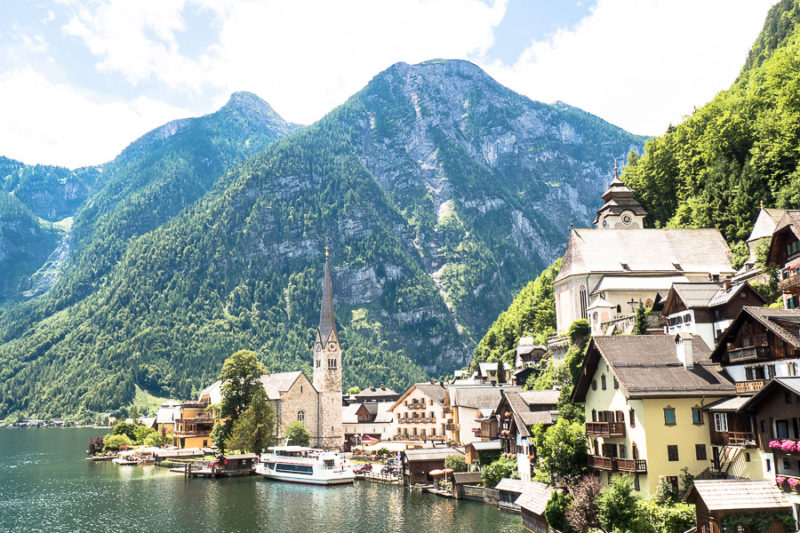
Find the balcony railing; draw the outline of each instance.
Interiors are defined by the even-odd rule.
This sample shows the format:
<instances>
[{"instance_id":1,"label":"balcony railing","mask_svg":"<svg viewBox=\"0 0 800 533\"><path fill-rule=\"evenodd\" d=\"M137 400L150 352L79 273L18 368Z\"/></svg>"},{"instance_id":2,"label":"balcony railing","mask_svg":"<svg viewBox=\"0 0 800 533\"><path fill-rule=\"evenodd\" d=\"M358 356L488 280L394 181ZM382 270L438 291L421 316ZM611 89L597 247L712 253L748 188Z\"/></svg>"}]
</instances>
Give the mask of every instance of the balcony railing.
<instances>
[{"instance_id":1,"label":"balcony railing","mask_svg":"<svg viewBox=\"0 0 800 533\"><path fill-rule=\"evenodd\" d=\"M736 382L736 390L737 394L744 395L751 394L755 393L759 391L763 388L767 381L768 380L761 379L757 380L742 381Z\"/></svg>"},{"instance_id":2,"label":"balcony railing","mask_svg":"<svg viewBox=\"0 0 800 533\"><path fill-rule=\"evenodd\" d=\"M729 360L731 363L762 359L768 359L770 355L768 345L758 345L760 346L755 346L740 348L729 349L728 352Z\"/></svg>"},{"instance_id":3,"label":"balcony railing","mask_svg":"<svg viewBox=\"0 0 800 533\"><path fill-rule=\"evenodd\" d=\"M453 430L458 430L460 429L460 425L459 424L451 423L447 423L445 427L446 430L455 431Z\"/></svg>"},{"instance_id":4,"label":"balcony railing","mask_svg":"<svg viewBox=\"0 0 800 533\"><path fill-rule=\"evenodd\" d=\"M625 436L625 422L586 422L586 432L588 436L593 437L616 438L620 438Z\"/></svg>"},{"instance_id":5,"label":"balcony railing","mask_svg":"<svg viewBox=\"0 0 800 533\"><path fill-rule=\"evenodd\" d=\"M800 293L800 274L794 274L783 280L778 283L778 290L784 293L792 294L796 294Z\"/></svg>"},{"instance_id":6,"label":"balcony railing","mask_svg":"<svg viewBox=\"0 0 800 533\"><path fill-rule=\"evenodd\" d=\"M588 458L588 463L589 467L599 470L614 471L614 462L613 458L591 455Z\"/></svg>"},{"instance_id":7,"label":"balcony railing","mask_svg":"<svg viewBox=\"0 0 800 533\"><path fill-rule=\"evenodd\" d=\"M755 446L756 444L755 436L749 432L725 432L727 433L722 433L725 444L731 446L738 446L742 447L751 446Z\"/></svg>"},{"instance_id":8,"label":"balcony railing","mask_svg":"<svg viewBox=\"0 0 800 533\"><path fill-rule=\"evenodd\" d=\"M647 473L647 464L646 460L636 459L626 459L618 458L613 460L617 463L617 469L622 472L639 473Z\"/></svg>"}]
</instances>

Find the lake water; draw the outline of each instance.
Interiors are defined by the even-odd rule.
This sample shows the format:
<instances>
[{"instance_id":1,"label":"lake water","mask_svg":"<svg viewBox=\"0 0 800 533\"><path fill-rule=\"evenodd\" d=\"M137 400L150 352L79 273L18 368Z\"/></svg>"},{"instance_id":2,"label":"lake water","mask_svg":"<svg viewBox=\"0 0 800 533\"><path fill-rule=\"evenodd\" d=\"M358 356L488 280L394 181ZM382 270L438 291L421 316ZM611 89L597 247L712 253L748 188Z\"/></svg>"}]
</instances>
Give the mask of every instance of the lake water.
<instances>
[{"instance_id":1,"label":"lake water","mask_svg":"<svg viewBox=\"0 0 800 533\"><path fill-rule=\"evenodd\" d=\"M171 533L268 531L273 532L415 532L438 533L461 532L521 532L520 516L505 513L492 506L413 492L400 487L361 482L349 486L326 488L265 481L258 476L217 480L191 479L151 466L119 467L109 462L84 461L84 451L90 437L104 432L96 429L0 429L0 532L167 532Z\"/></svg>"}]
</instances>

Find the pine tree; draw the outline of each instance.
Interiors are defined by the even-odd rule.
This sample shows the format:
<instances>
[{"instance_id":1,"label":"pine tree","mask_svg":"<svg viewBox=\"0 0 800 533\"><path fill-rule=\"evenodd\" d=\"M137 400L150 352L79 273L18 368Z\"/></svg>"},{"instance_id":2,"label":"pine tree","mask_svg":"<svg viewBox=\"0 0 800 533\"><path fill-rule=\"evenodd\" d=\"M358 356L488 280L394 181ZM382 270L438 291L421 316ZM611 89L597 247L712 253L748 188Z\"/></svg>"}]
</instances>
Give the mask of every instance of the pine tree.
<instances>
[{"instance_id":1,"label":"pine tree","mask_svg":"<svg viewBox=\"0 0 800 533\"><path fill-rule=\"evenodd\" d=\"M267 403L264 389L260 387L253 394L250 405L240 418L233 424L231 435L226 442L225 448L231 450L237 450L256 453L264 451L275 443L275 414L273 408Z\"/></svg>"},{"instance_id":2,"label":"pine tree","mask_svg":"<svg viewBox=\"0 0 800 533\"><path fill-rule=\"evenodd\" d=\"M646 335L648 332L648 319L646 311L644 306L641 300L639 300L638 309L637 307L635 318L635 324L633 334L638 335Z\"/></svg>"}]
</instances>

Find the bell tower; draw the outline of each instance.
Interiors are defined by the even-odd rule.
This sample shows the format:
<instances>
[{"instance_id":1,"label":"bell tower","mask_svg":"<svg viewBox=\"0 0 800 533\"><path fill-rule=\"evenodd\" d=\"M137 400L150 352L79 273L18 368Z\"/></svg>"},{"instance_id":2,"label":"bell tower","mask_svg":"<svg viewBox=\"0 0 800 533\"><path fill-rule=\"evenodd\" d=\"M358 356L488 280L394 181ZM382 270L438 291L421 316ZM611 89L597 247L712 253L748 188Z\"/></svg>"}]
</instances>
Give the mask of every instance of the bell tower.
<instances>
[{"instance_id":1,"label":"bell tower","mask_svg":"<svg viewBox=\"0 0 800 533\"><path fill-rule=\"evenodd\" d=\"M614 164L614 178L605 193L601 196L605 203L598 211L594 223L598 229L639 229L644 228L644 219L647 213L643 206L635 199L633 190L626 186L619 177L616 158Z\"/></svg>"},{"instance_id":2,"label":"bell tower","mask_svg":"<svg viewBox=\"0 0 800 533\"><path fill-rule=\"evenodd\" d=\"M342 355L340 343L335 323L331 278L328 258L330 249L325 246L325 261L320 319L313 351L313 384L318 393L318 409L317 446L328 448L338 448L343 444L344 436L342 424Z\"/></svg>"}]
</instances>

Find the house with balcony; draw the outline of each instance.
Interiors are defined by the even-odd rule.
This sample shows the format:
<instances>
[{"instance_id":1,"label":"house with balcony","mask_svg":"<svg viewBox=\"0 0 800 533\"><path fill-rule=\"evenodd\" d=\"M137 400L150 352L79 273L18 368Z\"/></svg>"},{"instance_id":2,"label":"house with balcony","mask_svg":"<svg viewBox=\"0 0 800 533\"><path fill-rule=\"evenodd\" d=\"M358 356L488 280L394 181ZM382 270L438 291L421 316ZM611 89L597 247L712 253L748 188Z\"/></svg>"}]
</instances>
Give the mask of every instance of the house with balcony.
<instances>
[{"instance_id":1,"label":"house with balcony","mask_svg":"<svg viewBox=\"0 0 800 533\"><path fill-rule=\"evenodd\" d=\"M800 310L774 309L745 306L721 336L711 355L712 361L721 365L730 378L736 383L737 394L750 395L760 390L768 380L777 377L797 376L800 360Z\"/></svg>"},{"instance_id":2,"label":"house with balcony","mask_svg":"<svg viewBox=\"0 0 800 533\"><path fill-rule=\"evenodd\" d=\"M711 441L703 406L735 395L735 386L711 360L709 348L699 336L680 335L594 336L589 344L582 369L572 395L573 402L585 402L586 430L589 440L589 465L600 477L604 484L608 484L612 475L627 474L632 478L635 489L645 495L656 494L660 475L677 486L681 470L685 467L695 477L709 469Z\"/></svg>"},{"instance_id":3,"label":"house with balcony","mask_svg":"<svg viewBox=\"0 0 800 533\"><path fill-rule=\"evenodd\" d=\"M369 401L362 403L353 403L343 408L342 422L345 440L344 447L347 452L354 446L362 444L364 437L369 437L379 440L387 440L392 438L393 420L393 414L387 411L392 406L393 402L385 402Z\"/></svg>"},{"instance_id":4,"label":"house with balcony","mask_svg":"<svg viewBox=\"0 0 800 533\"><path fill-rule=\"evenodd\" d=\"M779 269L779 278L778 289L783 293L784 309L796 309L800 307L800 210L786 210L777 224L771 238L766 262L767 266L773 266Z\"/></svg>"},{"instance_id":5,"label":"house with balcony","mask_svg":"<svg viewBox=\"0 0 800 533\"><path fill-rule=\"evenodd\" d=\"M800 518L800 455L800 377L777 377L768 382L762 389L747 400L742 409L752 415L754 432L765 465L763 478L776 481L777 485L785 492L792 505L795 517Z\"/></svg>"},{"instance_id":6,"label":"house with balcony","mask_svg":"<svg viewBox=\"0 0 800 533\"><path fill-rule=\"evenodd\" d=\"M494 411L499 432L497 436L500 440L502 452L516 455L519 477L524 481L531 481L536 454L532 437L532 426L537 424L550 425L556 422L558 414L557 407L560 391L555 390L537 391L519 391L505 390L502 394L502 398Z\"/></svg>"},{"instance_id":7,"label":"house with balcony","mask_svg":"<svg viewBox=\"0 0 800 533\"><path fill-rule=\"evenodd\" d=\"M480 439L482 421L491 415L501 399L503 392L508 391L522 391L521 387L497 384L456 385L452 384L447 386L444 404L444 409L448 414L448 420L453 419L445 424L447 441L465 445Z\"/></svg>"},{"instance_id":8,"label":"house with balcony","mask_svg":"<svg viewBox=\"0 0 800 533\"><path fill-rule=\"evenodd\" d=\"M524 386L531 374L535 372L544 356L547 352L547 347L543 345L535 344L533 337L526 336L520 338L514 354L513 367L513 373L511 379L512 384Z\"/></svg>"},{"instance_id":9,"label":"house with balcony","mask_svg":"<svg viewBox=\"0 0 800 533\"><path fill-rule=\"evenodd\" d=\"M400 398L386 410L392 415L392 439L401 441L440 442L447 442L446 432L458 431L458 425L455 421L451 408L445 409L445 400L448 393L444 383L431 382L412 385Z\"/></svg>"},{"instance_id":10,"label":"house with balcony","mask_svg":"<svg viewBox=\"0 0 800 533\"><path fill-rule=\"evenodd\" d=\"M209 402L204 400L199 401L185 402L180 405L180 413L178 418L174 420L173 445L181 449L188 448L204 448L213 445L210 437L215 421L213 414L208 411Z\"/></svg>"},{"instance_id":11,"label":"house with balcony","mask_svg":"<svg viewBox=\"0 0 800 533\"><path fill-rule=\"evenodd\" d=\"M763 297L747 283L733 284L727 279L720 282L696 282L674 283L670 289L665 301L662 312L667 322L667 333L673 335L683 332L701 336L709 347L715 346L718 338L738 314L744 306L760 306L766 303Z\"/></svg>"},{"instance_id":12,"label":"house with balcony","mask_svg":"<svg viewBox=\"0 0 800 533\"><path fill-rule=\"evenodd\" d=\"M711 444L711 460L710 473L713 477L740 479L763 479L769 463L760 451L758 445L758 440L754 427L755 423L750 413L743 408L750 396L734 396L708 405L703 409L706 413Z\"/></svg>"}]
</instances>

